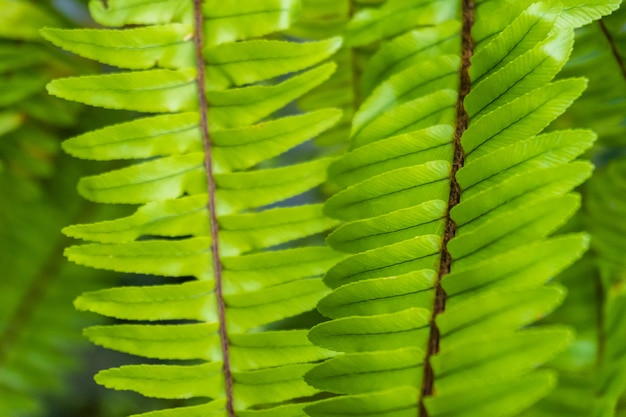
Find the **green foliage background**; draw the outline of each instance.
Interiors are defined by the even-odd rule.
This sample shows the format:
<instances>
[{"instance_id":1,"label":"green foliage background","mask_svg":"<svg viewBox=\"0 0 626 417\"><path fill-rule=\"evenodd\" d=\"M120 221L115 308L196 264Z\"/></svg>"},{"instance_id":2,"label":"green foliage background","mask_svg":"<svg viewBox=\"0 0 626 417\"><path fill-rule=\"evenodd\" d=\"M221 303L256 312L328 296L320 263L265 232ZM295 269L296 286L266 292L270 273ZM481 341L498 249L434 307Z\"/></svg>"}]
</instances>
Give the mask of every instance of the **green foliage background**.
<instances>
[{"instance_id":1,"label":"green foliage background","mask_svg":"<svg viewBox=\"0 0 626 417\"><path fill-rule=\"evenodd\" d=\"M113 68L68 54L42 38L40 28L98 27L89 17L86 1L33 2L22 0L0 0L0 305L0 416L115 416L201 403L175 399L149 400L136 394L107 391L91 381L94 373L123 363L172 364L172 359L206 359L193 357L166 357L129 348L120 350L150 357L146 361L85 344L80 329L116 322L75 311L71 302L83 292L134 284L136 278L69 264L61 254L73 241L59 233L62 228L132 215L130 206L106 206L85 201L74 189L80 178L126 166L118 161L91 163L67 156L60 149L61 140L136 118L135 111L115 111L79 105L50 96L44 86L53 79L89 74L111 73ZM572 325L577 334L568 349L542 367L558 371L561 383L545 398L525 412L527 416L626 416L626 262L623 255L626 251L626 64L618 59L626 56L626 7L577 31L574 52L557 80L583 76L589 79L589 89L547 129L593 128L600 138L586 154L598 167L592 179L580 187L583 209L557 233L588 231L592 234L591 251L555 280L569 293L562 305L540 324ZM382 41L415 27L418 18L445 19L446 10L439 5L415 13L409 6L406 26L386 23L385 2L303 0L294 24L280 33L268 34L267 39L330 40L296 45L306 59L288 72L299 71L332 57L338 68L328 80L309 91L278 113L283 116L318 111L304 128L295 122L287 127L293 131L302 128L301 141L316 135L315 144L304 144L273 160L273 149L260 156L257 149L222 158L233 163L226 170L239 171L260 163L265 168L314 161L303 167L320 175L305 177L311 187L321 183L328 161L322 157L344 153L353 120L358 129L372 122L385 104L385 94L376 95L376 87L390 76L383 67L366 69ZM354 396L371 389L358 375L345 386L328 380L356 363L377 367L377 360L368 362L347 343L329 337L341 335L344 313L333 310L333 305L360 295L361 288L338 290L320 303L320 312L336 320L317 326L309 338L319 346L347 354L307 372L307 382L321 390ZM320 287L303 294L301 301L279 313L258 313L258 323L271 323L271 330L307 329L323 320L317 312L307 312L327 291ZM292 236L284 229L281 236L249 246L233 233L233 254L261 249L297 239L298 244L314 246L322 243L318 233L335 226L339 220L321 219L318 206L300 232ZM373 247L349 247L343 243L356 237L349 225L332 234L329 243L340 251L355 253L355 268L347 261L332 269L324 281L334 290L339 280L359 269L362 262L373 267L395 254L382 252L366 260L357 254ZM330 166L331 181L289 202L295 205L318 203L344 186L357 185L380 167L364 175L345 174L355 162L350 155ZM343 205L355 204L361 197L353 190L332 196L325 211L340 220L358 223L381 214L375 207L366 216L342 210ZM106 227L76 226L65 230L69 236L106 241ZM50 88L57 95L106 107L93 99L61 81ZM107 262L95 261L88 248L67 252L76 262L108 269ZM116 196L99 195L97 180L82 180L81 191L91 199L105 201ZM253 77L234 80L214 74L216 90L258 81ZM107 327L94 327L88 335L97 343L115 347ZM558 351L566 345L558 332L545 334L545 351ZM352 132L352 140L359 145L378 140L376 131ZM104 52L92 57L112 66L125 62L124 57ZM328 269L340 255L316 251L316 261ZM72 41L66 32L49 30L43 33L56 44ZM526 296L561 299L562 290L552 287ZM164 274L159 269L139 264L123 267L139 274ZM549 312L556 301L536 301L536 320ZM394 78L388 85L400 90L416 80L411 76ZM280 192L289 198L308 187L297 183ZM311 363L332 355L328 351L309 349ZM304 263L309 258L311 271L320 272L307 251L293 254ZM166 279L143 276L143 283L156 286L171 283ZM99 311L94 302L84 297L77 304L80 309ZM116 386L115 374L104 372L100 382ZM78 142L68 142L65 149L74 154L82 153ZM308 410L325 416L326 400ZM160 103L146 103L144 108L134 108L129 98L127 108L151 111ZM322 81L325 66L307 72ZM255 328L257 322L242 318L240 328ZM243 196L264 206L263 198L252 193ZM589 1L592 8L615 3L607 1ZM403 367L402 355L412 348L392 353ZM225 115L222 127L239 127ZM432 129L432 141L448 132ZM569 211L558 200L553 211ZM318 392L300 388L302 398ZM395 383L403 378L391 374L386 380ZM284 73L269 68L267 78ZM455 53L456 43L440 46ZM573 81L563 94L570 94L576 87ZM185 67L174 55L170 64ZM370 325L356 320L349 328ZM440 228L419 230L436 235ZM143 197L123 203L143 203ZM334 36L345 36L342 46ZM140 232L158 235L157 229ZM409 250L424 250L420 243ZM343 113L320 108L340 108ZM391 361L382 352L382 363ZM442 65L456 65L439 58ZM392 152L380 147L373 152ZM129 313L130 318L149 319ZM393 57L393 45L386 51ZM193 183L186 191L193 195Z\"/></svg>"}]
</instances>

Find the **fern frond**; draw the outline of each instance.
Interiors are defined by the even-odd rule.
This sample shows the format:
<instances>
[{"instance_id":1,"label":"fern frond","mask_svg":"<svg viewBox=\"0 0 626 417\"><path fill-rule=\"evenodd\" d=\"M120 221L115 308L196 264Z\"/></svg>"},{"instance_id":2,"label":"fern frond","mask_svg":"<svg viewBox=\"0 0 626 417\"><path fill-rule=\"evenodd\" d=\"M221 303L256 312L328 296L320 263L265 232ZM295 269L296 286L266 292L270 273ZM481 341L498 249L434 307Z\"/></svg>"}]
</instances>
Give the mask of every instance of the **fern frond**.
<instances>
[{"instance_id":1,"label":"fern frond","mask_svg":"<svg viewBox=\"0 0 626 417\"><path fill-rule=\"evenodd\" d=\"M332 164L329 170L346 188L328 200L325 211L344 222L328 239L331 246L352 254L329 270L324 280L334 291L319 302L320 311L334 319L315 326L308 335L315 344L343 353L310 370L305 377L313 386L339 395L306 408L313 417L349 415L396 416L516 416L553 389L556 375L535 369L571 344L572 332L556 325L526 328L553 310L564 298L563 288L545 284L583 254L589 243L586 234L571 234L549 237L580 207L579 197L571 191L591 176L592 164L575 159L592 146L596 135L589 131L571 130L542 133L584 90L587 82L579 77L553 81L568 59L573 43L573 30L615 9L619 2L481 2L465 1L455 20L431 27L416 29L388 41L373 57L362 89L369 95L355 116L351 131L352 151ZM371 14L390 19L388 24L374 23L381 34L398 35L395 29L403 28L403 3L390 1ZM421 1L423 10L457 10L458 1Z\"/></svg>"},{"instance_id":2,"label":"fern frond","mask_svg":"<svg viewBox=\"0 0 626 417\"><path fill-rule=\"evenodd\" d=\"M311 310L327 290L319 277L343 255L323 246L275 247L325 231L337 223L325 217L319 204L275 206L279 202L302 194L324 182L331 159L317 159L283 167L276 157L331 128L341 117L340 110L329 109L275 119L272 114L326 80L334 72L334 63L314 66L332 55L341 45L339 37L303 44L258 38L288 28L299 9L299 1L267 0L244 2L229 0L148 2L115 0L89 3L93 18L107 26L147 25L130 29L43 30L44 36L61 48L130 71L56 80L48 85L49 92L63 98L101 107L157 114L83 134L64 143L64 150L77 157L95 160L139 160L129 166L80 180L78 190L84 197L95 202L142 205L132 214L119 219L67 227L65 234L93 242L68 248L65 255L77 264L120 272L167 277L163 285L113 288L81 295L75 302L77 308L124 320L166 322L152 324L136 323L90 328L85 333L94 343L116 350L150 358L187 361L174 365L129 365L102 371L96 377L97 382L112 389L136 391L146 396L164 398L208 398L206 404L144 414L148 416L245 415L300 416L308 398L319 392L305 383L301 377L316 362L333 354L310 344L304 330L267 330L267 326Z\"/></svg>"}]
</instances>

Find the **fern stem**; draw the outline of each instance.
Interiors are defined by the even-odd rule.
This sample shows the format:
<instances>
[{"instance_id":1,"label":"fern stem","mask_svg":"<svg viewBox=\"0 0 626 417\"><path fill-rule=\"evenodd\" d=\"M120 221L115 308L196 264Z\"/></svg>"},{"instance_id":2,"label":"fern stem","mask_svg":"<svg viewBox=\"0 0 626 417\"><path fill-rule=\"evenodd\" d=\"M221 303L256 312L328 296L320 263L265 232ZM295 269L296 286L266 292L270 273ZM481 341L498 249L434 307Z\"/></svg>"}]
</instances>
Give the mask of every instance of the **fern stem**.
<instances>
[{"instance_id":1,"label":"fern stem","mask_svg":"<svg viewBox=\"0 0 626 417\"><path fill-rule=\"evenodd\" d=\"M419 412L419 417L428 417L428 412L424 404L424 399L433 394L435 377L430 360L432 356L438 353L440 341L440 332L436 323L436 317L445 310L446 295L441 283L444 276L450 273L452 261L451 256L447 249L448 242L456 235L456 225L450 215L450 210L460 202L461 190L456 178L456 173L464 164L465 154L461 144L461 138L469 123L469 117L464 106L464 99L469 94L471 87L471 81L469 73L474 46L471 32L474 20L474 0L462 0L462 17L463 21L461 37L461 65L459 73L459 89L456 107L456 121L453 141L454 151L450 179L450 190L447 208L446 219L437 280L435 286L435 296L431 320L430 331L425 360L422 384L422 394L420 399Z\"/></svg>"},{"instance_id":2,"label":"fern stem","mask_svg":"<svg viewBox=\"0 0 626 417\"><path fill-rule=\"evenodd\" d=\"M598 22L602 31L610 46L613 55L621 71L623 77L626 82L626 64L617 47L614 39L612 35L605 24L603 19L600 19Z\"/></svg>"},{"instance_id":3,"label":"fern stem","mask_svg":"<svg viewBox=\"0 0 626 417\"><path fill-rule=\"evenodd\" d=\"M209 132L208 109L208 103L205 91L206 79L203 52L203 25L202 0L194 0L194 41L197 70L197 84L202 138L205 156L204 161L205 171L208 190L208 200L207 207L210 217L211 247L215 284L215 292L218 312L220 341L223 359L223 370L226 393L226 408L228 417L235 417L233 402L233 382L230 362L228 332L226 328L225 305L223 294L223 281L222 267L219 249L219 230L217 221L215 196L216 192L216 183L213 175L212 152L212 145Z\"/></svg>"}]
</instances>

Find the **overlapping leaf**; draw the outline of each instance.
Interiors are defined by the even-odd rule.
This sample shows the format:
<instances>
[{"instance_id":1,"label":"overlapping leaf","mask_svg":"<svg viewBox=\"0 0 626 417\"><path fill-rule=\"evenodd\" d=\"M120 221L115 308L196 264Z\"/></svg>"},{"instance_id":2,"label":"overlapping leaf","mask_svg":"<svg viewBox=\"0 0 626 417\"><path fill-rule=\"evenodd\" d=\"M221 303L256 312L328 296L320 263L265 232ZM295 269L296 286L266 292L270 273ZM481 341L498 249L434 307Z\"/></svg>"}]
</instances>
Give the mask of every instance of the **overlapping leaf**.
<instances>
[{"instance_id":1,"label":"overlapping leaf","mask_svg":"<svg viewBox=\"0 0 626 417\"><path fill-rule=\"evenodd\" d=\"M338 71L325 83L303 97L299 102L304 109L313 109L330 106L344 109L344 117L337 126L318 138L317 142L324 145L345 145L350 134L351 123L357 108L367 95L361 92L361 85L371 82L370 75L364 64L378 48L382 41L415 27L434 24L448 20L454 15L455 6L451 4L439 4L422 0L398 1L352 1L304 0L301 18L288 33L294 36L309 39L316 39L341 34L345 39L344 47L340 49L334 57L338 64Z\"/></svg>"}]
</instances>

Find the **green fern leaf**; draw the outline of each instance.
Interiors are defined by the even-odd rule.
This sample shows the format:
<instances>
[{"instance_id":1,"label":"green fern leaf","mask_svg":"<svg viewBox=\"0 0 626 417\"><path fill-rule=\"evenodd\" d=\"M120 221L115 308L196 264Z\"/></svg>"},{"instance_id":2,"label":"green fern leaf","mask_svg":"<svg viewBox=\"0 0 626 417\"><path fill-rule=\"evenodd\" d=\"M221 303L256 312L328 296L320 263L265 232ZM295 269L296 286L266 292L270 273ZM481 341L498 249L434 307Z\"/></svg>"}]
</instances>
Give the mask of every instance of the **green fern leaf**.
<instances>
[{"instance_id":1,"label":"green fern leaf","mask_svg":"<svg viewBox=\"0 0 626 417\"><path fill-rule=\"evenodd\" d=\"M344 222L327 240L334 248L352 254L331 268L323 280L334 290L320 301L319 310L333 319L315 326L308 335L315 344L341 353L304 375L309 384L337 395L305 408L312 417L355 415L388 416L512 416L520 413L549 393L555 384L554 374L535 369L568 347L573 339L571 330L556 326L528 327L557 307L565 297L563 288L545 284L581 256L590 243L585 233L549 237L579 209L581 199L571 191L591 176L592 164L574 160L591 147L597 137L589 131L571 130L542 133L545 128L566 111L587 86L584 79L572 78L553 81L571 54L573 30L617 8L618 2L464 1L461 12L456 1L397 2L390 0L378 8L357 13L347 29L362 30L347 41L365 45L381 37L400 35L383 44L365 69L361 92L368 95L353 119L351 135L352 150L331 165L329 172L346 188L328 199L324 211ZM408 31L404 18L422 8L425 27ZM457 13L450 22L431 12Z\"/></svg>"},{"instance_id":2,"label":"green fern leaf","mask_svg":"<svg viewBox=\"0 0 626 417\"><path fill-rule=\"evenodd\" d=\"M80 158L102 161L136 159L134 164L80 180L78 190L86 198L95 202L141 205L126 217L96 223L69 226L65 234L92 242L66 248L66 256L75 263L89 267L142 275L148 285L152 276L165 276L165 284L112 288L84 294L74 301L77 308L128 321L155 321L88 328L84 333L94 344L153 359L188 361L178 364L128 365L99 372L95 381L109 388L135 391L145 396L174 399L203 398L206 404L149 413L145 416L245 415L304 416L302 409L318 391L304 382L303 376L316 362L332 356L332 352L311 345L304 330L268 330L268 326L313 309L318 300L328 291L319 277L343 255L323 246L274 248L327 230L338 223L325 217L320 204L272 206L324 183L331 158L317 159L282 167L278 156L331 128L341 117L340 110L328 109L274 119L272 114L326 80L335 71L332 63L316 66L341 47L339 37L305 44L255 38L289 28L299 9L298 1L266 0L252 2L167 0L158 2L92 1L89 6L94 20L107 26L146 25L129 29L42 30L44 36L62 49L130 71L55 80L47 86L50 94L94 106L160 114L110 126L69 139L62 147L69 153ZM179 324L159 323L172 320L185 322Z\"/></svg>"}]
</instances>

